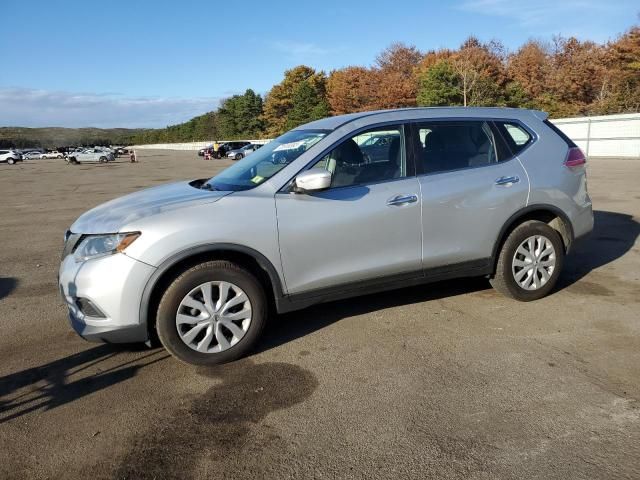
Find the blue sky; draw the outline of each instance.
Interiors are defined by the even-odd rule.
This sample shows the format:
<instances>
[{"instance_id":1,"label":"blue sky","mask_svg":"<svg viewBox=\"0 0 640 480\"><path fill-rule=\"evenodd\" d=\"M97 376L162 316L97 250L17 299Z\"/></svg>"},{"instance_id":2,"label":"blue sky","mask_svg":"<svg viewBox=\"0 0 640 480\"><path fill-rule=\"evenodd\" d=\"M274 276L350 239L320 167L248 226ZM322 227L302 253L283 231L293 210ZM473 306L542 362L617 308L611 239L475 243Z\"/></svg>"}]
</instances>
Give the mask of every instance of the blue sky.
<instances>
[{"instance_id":1,"label":"blue sky","mask_svg":"<svg viewBox=\"0 0 640 480\"><path fill-rule=\"evenodd\" d=\"M111 0L107 2L68 0L0 0L0 15L11 28L10 35L0 35L0 125L40 126L159 127L180 122L215 108L221 98L252 88L262 94L282 79L283 70L302 63L327 71L349 65L371 65L377 53L394 41L406 42L424 50L458 46L471 33L483 40L499 39L511 50L530 38L550 39L554 33L602 42L611 39L638 21L639 3L625 0L469 0L392 2L373 0L305 2L301 1L262 1L224 2L191 0L173 1Z\"/></svg>"}]
</instances>

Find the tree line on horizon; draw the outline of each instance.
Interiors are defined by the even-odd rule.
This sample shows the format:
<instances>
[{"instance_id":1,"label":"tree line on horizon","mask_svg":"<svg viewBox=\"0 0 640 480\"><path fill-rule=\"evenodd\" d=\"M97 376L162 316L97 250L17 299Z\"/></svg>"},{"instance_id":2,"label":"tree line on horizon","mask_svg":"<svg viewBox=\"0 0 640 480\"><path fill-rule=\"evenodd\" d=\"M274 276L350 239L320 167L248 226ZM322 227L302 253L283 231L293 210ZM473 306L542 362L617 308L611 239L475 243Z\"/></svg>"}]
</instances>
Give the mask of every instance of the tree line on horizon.
<instances>
[{"instance_id":1,"label":"tree line on horizon","mask_svg":"<svg viewBox=\"0 0 640 480\"><path fill-rule=\"evenodd\" d=\"M550 41L530 40L511 53L498 41L482 42L471 36L457 49L439 49L423 53L413 46L396 42L380 53L371 67L349 66L326 73L302 64L284 72L284 79L272 88L263 98L252 90L223 100L218 109L184 123L161 129L143 131L134 136L135 143L155 143L223 139L273 138L294 127L326 116L381 109L423 106L498 106L541 109L556 118L576 116L640 112L640 26L635 25L617 38L604 44L557 36Z\"/></svg>"},{"instance_id":2,"label":"tree line on horizon","mask_svg":"<svg viewBox=\"0 0 640 480\"><path fill-rule=\"evenodd\" d=\"M372 66L349 66L326 73L305 65L300 65L284 72L284 78L263 97L251 89L223 100L217 109L180 124L158 129L141 129L133 131L126 139L119 137L117 143L139 144L242 139L273 138L297 126L326 116L381 109L423 106L500 106L539 109L548 112L554 118L633 112L640 112L640 25L635 25L613 40L602 44L557 36L548 41L530 40L511 53L498 41L482 42L473 36L466 39L458 49L441 49L422 52L412 45L394 43L380 53Z\"/></svg>"}]
</instances>

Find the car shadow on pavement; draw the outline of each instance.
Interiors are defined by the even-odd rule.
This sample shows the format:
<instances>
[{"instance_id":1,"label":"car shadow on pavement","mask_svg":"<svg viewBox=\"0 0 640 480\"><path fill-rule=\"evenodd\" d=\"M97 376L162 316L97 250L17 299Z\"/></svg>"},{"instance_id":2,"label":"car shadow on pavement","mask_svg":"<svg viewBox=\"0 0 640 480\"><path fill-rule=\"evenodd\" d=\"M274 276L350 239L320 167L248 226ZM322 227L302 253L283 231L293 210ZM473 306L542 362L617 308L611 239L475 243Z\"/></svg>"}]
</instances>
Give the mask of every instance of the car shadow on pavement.
<instances>
[{"instance_id":1,"label":"car shadow on pavement","mask_svg":"<svg viewBox=\"0 0 640 480\"><path fill-rule=\"evenodd\" d=\"M365 314L394 307L436 300L489 289L491 284L483 277L476 277L444 281L404 288L312 306L306 309L272 317L269 327L265 329L265 335L256 348L255 353L263 352L307 335L326 327L344 318Z\"/></svg>"},{"instance_id":2,"label":"car shadow on pavement","mask_svg":"<svg viewBox=\"0 0 640 480\"><path fill-rule=\"evenodd\" d=\"M622 213L596 210L594 214L594 228L590 235L583 239L579 240L571 250L565 261L563 270L555 290L560 290L574 284L593 270L608 264L620 258L633 248L640 233L640 224L631 215Z\"/></svg>"},{"instance_id":3,"label":"car shadow on pavement","mask_svg":"<svg viewBox=\"0 0 640 480\"><path fill-rule=\"evenodd\" d=\"M145 347L126 345L117 345L102 344L80 352L54 361L47 364L20 371L0 378L0 424L35 411L46 411L72 402L80 398L104 389L131 378L141 369L165 359L169 356L164 350L159 349L149 350ZM114 365L112 360L123 351L131 352L143 348L147 353Z\"/></svg>"},{"instance_id":4,"label":"car shadow on pavement","mask_svg":"<svg viewBox=\"0 0 640 480\"><path fill-rule=\"evenodd\" d=\"M0 300L8 296L15 290L19 283L17 279L12 277L0 277Z\"/></svg>"}]
</instances>

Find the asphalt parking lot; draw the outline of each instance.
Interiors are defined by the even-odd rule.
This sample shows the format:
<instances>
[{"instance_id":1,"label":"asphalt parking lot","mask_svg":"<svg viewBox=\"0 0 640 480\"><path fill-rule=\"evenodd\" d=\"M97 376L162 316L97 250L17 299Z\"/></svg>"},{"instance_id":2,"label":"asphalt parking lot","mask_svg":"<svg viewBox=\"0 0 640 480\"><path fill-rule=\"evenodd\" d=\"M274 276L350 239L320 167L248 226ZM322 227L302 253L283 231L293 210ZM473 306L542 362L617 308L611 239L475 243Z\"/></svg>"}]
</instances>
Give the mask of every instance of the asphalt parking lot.
<instances>
[{"instance_id":1,"label":"asphalt parking lot","mask_svg":"<svg viewBox=\"0 0 640 480\"><path fill-rule=\"evenodd\" d=\"M589 164L589 186L594 203L596 225L593 235L569 257L558 289L546 299L526 304L511 301L494 292L482 278L405 289L315 307L274 318L256 354L243 360L217 368L191 368L169 357L164 350L85 343L71 331L55 284L63 233L82 211L121 194L172 180L210 176L230 161L204 161L193 152L139 151L140 164L129 164L124 158L106 165L66 166L63 160L31 160L15 166L0 166L0 478L325 478L449 478L482 479L509 478L640 478L640 160L593 159Z\"/></svg>"}]
</instances>

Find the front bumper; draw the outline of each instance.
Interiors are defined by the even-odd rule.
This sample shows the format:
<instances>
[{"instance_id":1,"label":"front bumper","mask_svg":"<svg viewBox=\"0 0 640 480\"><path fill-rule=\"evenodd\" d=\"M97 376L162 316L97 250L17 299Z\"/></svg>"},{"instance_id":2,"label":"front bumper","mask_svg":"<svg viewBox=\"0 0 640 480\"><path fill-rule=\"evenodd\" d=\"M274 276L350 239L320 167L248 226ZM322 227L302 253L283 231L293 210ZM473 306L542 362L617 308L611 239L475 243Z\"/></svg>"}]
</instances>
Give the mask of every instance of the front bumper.
<instances>
[{"instance_id":1,"label":"front bumper","mask_svg":"<svg viewBox=\"0 0 640 480\"><path fill-rule=\"evenodd\" d=\"M141 324L128 326L112 325L93 325L89 324L83 319L76 317L73 311L69 308L69 321L72 327L80 337L88 341L94 342L117 343L134 343L145 342L148 338L148 333L146 328L146 324Z\"/></svg>"},{"instance_id":2,"label":"front bumper","mask_svg":"<svg viewBox=\"0 0 640 480\"><path fill-rule=\"evenodd\" d=\"M80 336L90 341L103 341L113 343L124 343L143 342L149 339L145 319L140 318L140 308L143 291L155 268L123 254L116 254L77 263L72 255L66 255L61 264L59 274L59 286L62 297L69 310L69 319L72 327ZM101 316L88 316L81 309L77 299L89 300L99 311Z\"/></svg>"}]
</instances>

